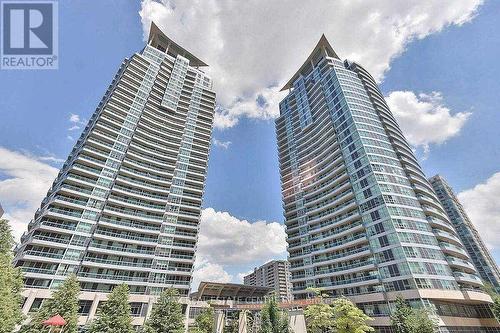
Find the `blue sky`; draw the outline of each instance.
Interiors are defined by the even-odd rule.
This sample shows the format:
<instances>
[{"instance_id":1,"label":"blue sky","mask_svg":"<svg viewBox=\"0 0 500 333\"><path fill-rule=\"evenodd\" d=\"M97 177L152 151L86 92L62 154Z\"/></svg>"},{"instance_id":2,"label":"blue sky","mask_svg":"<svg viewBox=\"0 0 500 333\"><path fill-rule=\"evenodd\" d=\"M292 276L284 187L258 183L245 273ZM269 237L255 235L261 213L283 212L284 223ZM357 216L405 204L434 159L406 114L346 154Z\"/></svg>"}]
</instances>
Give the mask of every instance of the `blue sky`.
<instances>
[{"instance_id":1,"label":"blue sky","mask_svg":"<svg viewBox=\"0 0 500 333\"><path fill-rule=\"evenodd\" d=\"M406 125L427 176L442 173L458 193L493 251L495 258L500 262L500 208L495 195L500 195L500 165L499 114L500 68L497 57L500 52L500 2L490 1L477 7L480 1L470 0L470 6L428 1L425 5L368 5L364 14L350 7L337 21L328 17L329 10L318 12L304 8L305 17L316 18L297 31L284 13L273 22L279 31L264 19L267 12L255 12L239 18L223 0L216 8L201 8L199 13L180 4L108 0L104 1L60 1L59 6L59 69L51 71L0 71L0 88L3 92L0 104L0 201L5 207L17 234L21 233L64 159L70 151L86 119L90 117L123 59L142 48L144 31L153 17L178 43L185 45L210 64L222 110L214 137L220 143L212 145L204 205L214 209L204 212L204 232L206 237L223 230L220 244L200 246L202 257L197 278L238 281L238 275L271 258L286 256L282 229L275 224L283 221L274 126L277 102L282 97L275 89L300 65L323 31L341 57L352 57L368 67L381 83L382 90L401 117L401 122L414 119ZM362 24L354 30L339 25L342 21L349 22L366 13L372 25ZM398 14L409 12L405 19L415 17L415 22L402 21ZM255 101L257 95L267 102L264 107ZM255 233L255 238L245 239L244 232ZM423 13L429 16L420 23L416 18ZM422 126L424 118L433 123L428 127ZM272 4L268 12L281 12ZM383 32L395 28L400 35Z\"/></svg>"}]
</instances>

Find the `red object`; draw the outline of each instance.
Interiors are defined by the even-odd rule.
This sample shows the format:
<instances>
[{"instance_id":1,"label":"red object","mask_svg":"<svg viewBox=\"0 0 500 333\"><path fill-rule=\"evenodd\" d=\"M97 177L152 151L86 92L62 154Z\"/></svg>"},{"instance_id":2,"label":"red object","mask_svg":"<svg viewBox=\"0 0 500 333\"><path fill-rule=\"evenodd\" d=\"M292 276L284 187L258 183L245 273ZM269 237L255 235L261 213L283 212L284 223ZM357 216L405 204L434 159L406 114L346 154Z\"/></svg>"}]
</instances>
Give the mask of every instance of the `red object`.
<instances>
[{"instance_id":1,"label":"red object","mask_svg":"<svg viewBox=\"0 0 500 333\"><path fill-rule=\"evenodd\" d=\"M58 314L52 317L47 320L43 321L43 324L49 326L63 326L66 324L66 320Z\"/></svg>"}]
</instances>

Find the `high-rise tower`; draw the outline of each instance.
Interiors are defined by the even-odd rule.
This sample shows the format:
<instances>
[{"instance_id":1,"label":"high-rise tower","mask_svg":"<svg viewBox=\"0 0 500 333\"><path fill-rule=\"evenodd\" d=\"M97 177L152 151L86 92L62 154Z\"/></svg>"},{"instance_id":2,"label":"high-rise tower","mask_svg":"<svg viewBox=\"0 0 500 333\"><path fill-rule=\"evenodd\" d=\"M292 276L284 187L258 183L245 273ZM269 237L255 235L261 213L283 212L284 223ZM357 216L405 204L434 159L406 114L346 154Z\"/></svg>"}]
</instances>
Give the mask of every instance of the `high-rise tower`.
<instances>
[{"instance_id":1,"label":"high-rise tower","mask_svg":"<svg viewBox=\"0 0 500 333\"><path fill-rule=\"evenodd\" d=\"M280 116L276 121L276 126L285 220L287 229L294 298L298 299L308 297L307 287L318 287L331 296L347 295L369 315L376 318L374 325L383 330L389 326L390 306L398 295L405 297L414 306L424 305L434 308L440 317L440 325L447 328L448 332L479 332L479 326L489 327L495 330L498 325L488 308L491 298L481 290L482 282L457 234L411 150L375 81L365 69L356 63L341 60L323 35L310 56L284 87L289 93L280 104Z\"/></svg>"},{"instance_id":2,"label":"high-rise tower","mask_svg":"<svg viewBox=\"0 0 500 333\"><path fill-rule=\"evenodd\" d=\"M429 179L430 182L434 189L450 220L453 224L472 261L484 282L489 283L498 292L500 292L500 273L497 265L481 238L478 232L466 213L462 205L459 201L451 187L442 176L436 175Z\"/></svg>"},{"instance_id":3,"label":"high-rise tower","mask_svg":"<svg viewBox=\"0 0 500 333\"><path fill-rule=\"evenodd\" d=\"M284 260L273 260L253 269L255 271L243 277L244 285L267 287L273 288L276 296L282 301L292 301L291 287L289 265L288 261Z\"/></svg>"},{"instance_id":4,"label":"high-rise tower","mask_svg":"<svg viewBox=\"0 0 500 333\"><path fill-rule=\"evenodd\" d=\"M199 69L206 64L167 37L152 23L148 43L142 51L123 61L119 70L31 222L18 247L15 262L25 272L25 312L35 307L71 273L75 273L81 283L81 316L91 319L99 302L117 284L126 283L130 286L133 314L143 318L150 310L153 296L168 287L174 287L183 295L188 295L193 267L215 106L215 96L210 78Z\"/></svg>"}]
</instances>

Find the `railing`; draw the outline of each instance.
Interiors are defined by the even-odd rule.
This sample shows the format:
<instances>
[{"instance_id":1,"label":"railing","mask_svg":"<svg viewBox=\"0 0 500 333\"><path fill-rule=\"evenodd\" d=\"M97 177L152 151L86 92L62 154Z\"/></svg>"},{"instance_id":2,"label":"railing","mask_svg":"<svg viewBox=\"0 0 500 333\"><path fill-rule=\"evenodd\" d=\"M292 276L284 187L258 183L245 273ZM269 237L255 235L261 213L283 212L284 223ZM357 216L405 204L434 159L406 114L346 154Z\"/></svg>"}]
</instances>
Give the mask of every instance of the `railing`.
<instances>
[{"instance_id":1,"label":"railing","mask_svg":"<svg viewBox=\"0 0 500 333\"><path fill-rule=\"evenodd\" d=\"M79 272L77 276L89 278L104 279L114 280L129 281L133 281L146 282L148 281L148 277L134 277L121 275L101 274L95 273Z\"/></svg>"},{"instance_id":2,"label":"railing","mask_svg":"<svg viewBox=\"0 0 500 333\"><path fill-rule=\"evenodd\" d=\"M30 250L28 250L23 252L24 255L29 255L46 257L59 259L63 258L63 253L54 253L42 251Z\"/></svg>"},{"instance_id":3,"label":"railing","mask_svg":"<svg viewBox=\"0 0 500 333\"><path fill-rule=\"evenodd\" d=\"M25 272L43 274L52 275L56 275L57 270L47 269L31 267L21 267L22 271Z\"/></svg>"},{"instance_id":4,"label":"railing","mask_svg":"<svg viewBox=\"0 0 500 333\"><path fill-rule=\"evenodd\" d=\"M102 222L111 223L111 224L127 226L139 229L144 229L156 231L160 232L160 226L150 226L143 223L127 222L128 221L110 219L105 217L101 217L99 221Z\"/></svg>"},{"instance_id":5,"label":"railing","mask_svg":"<svg viewBox=\"0 0 500 333\"><path fill-rule=\"evenodd\" d=\"M157 238L143 237L126 234L115 233L107 231L105 231L97 229L94 234L97 234L114 237L122 239L136 240L139 241L155 243L157 242Z\"/></svg>"},{"instance_id":6,"label":"railing","mask_svg":"<svg viewBox=\"0 0 500 333\"><path fill-rule=\"evenodd\" d=\"M126 199L122 197L115 195L111 194L109 198L112 199L131 204L139 206L144 207L161 210L163 210L165 209L165 205L158 205L146 203L144 201L138 200Z\"/></svg>"},{"instance_id":7,"label":"railing","mask_svg":"<svg viewBox=\"0 0 500 333\"><path fill-rule=\"evenodd\" d=\"M110 206L106 206L105 210L109 210L117 212L128 215L141 217L150 219L158 221L162 221L163 217L163 215L151 214L139 213L141 212L127 210L115 208Z\"/></svg>"},{"instance_id":8,"label":"railing","mask_svg":"<svg viewBox=\"0 0 500 333\"><path fill-rule=\"evenodd\" d=\"M139 263L135 262L119 261L115 260L105 259L90 257L86 257L82 260L86 261L98 263L110 264L114 265L125 266L137 267L150 268L152 264L153 263Z\"/></svg>"},{"instance_id":9,"label":"railing","mask_svg":"<svg viewBox=\"0 0 500 333\"><path fill-rule=\"evenodd\" d=\"M150 194L150 193L138 190L129 188L124 186L118 185L120 184L115 184L113 187L113 189L119 189L128 192L133 193L147 197L154 198L167 201L167 196L165 196Z\"/></svg>"},{"instance_id":10,"label":"railing","mask_svg":"<svg viewBox=\"0 0 500 333\"><path fill-rule=\"evenodd\" d=\"M89 246L103 249L108 250L133 253L149 255L154 255L154 250L142 250L130 248L126 248L122 247L105 245L103 244L91 243Z\"/></svg>"},{"instance_id":11,"label":"railing","mask_svg":"<svg viewBox=\"0 0 500 333\"><path fill-rule=\"evenodd\" d=\"M70 240L69 238L65 239L66 238L59 238L46 236L40 235L34 235L33 238L34 239L45 241L54 242L64 244L68 244Z\"/></svg>"}]
</instances>

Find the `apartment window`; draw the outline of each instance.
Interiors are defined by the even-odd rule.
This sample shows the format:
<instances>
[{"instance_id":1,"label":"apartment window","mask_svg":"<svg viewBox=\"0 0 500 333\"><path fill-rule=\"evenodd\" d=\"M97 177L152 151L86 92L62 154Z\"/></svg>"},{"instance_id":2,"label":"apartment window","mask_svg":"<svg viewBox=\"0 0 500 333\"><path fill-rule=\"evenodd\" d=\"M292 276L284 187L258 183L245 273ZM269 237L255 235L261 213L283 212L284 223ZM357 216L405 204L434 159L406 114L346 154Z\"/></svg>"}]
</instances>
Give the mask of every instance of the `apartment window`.
<instances>
[{"instance_id":1,"label":"apartment window","mask_svg":"<svg viewBox=\"0 0 500 333\"><path fill-rule=\"evenodd\" d=\"M381 247L384 247L389 245L388 237L385 235L381 237L379 237L379 240L378 238Z\"/></svg>"}]
</instances>

